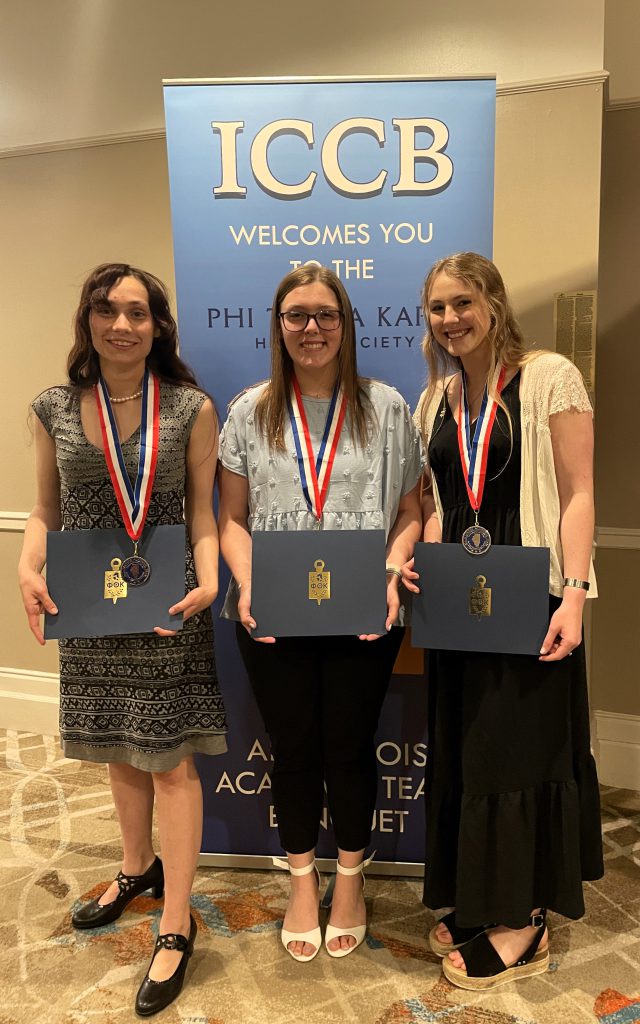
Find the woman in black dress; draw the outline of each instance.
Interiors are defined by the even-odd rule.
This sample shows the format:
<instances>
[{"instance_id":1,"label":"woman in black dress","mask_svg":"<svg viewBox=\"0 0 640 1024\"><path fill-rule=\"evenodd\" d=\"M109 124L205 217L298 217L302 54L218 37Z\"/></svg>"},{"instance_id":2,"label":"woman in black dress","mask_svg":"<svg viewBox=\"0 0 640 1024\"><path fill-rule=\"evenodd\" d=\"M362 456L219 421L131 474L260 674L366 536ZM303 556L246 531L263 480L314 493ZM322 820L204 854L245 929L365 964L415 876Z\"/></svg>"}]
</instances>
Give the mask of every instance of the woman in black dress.
<instances>
[{"instance_id":1,"label":"woman in black dress","mask_svg":"<svg viewBox=\"0 0 640 1024\"><path fill-rule=\"evenodd\" d=\"M424 901L429 908L454 907L430 933L431 948L443 958L444 974L455 984L466 989L486 989L548 969L547 909L575 919L584 913L582 881L603 875L597 778L590 746L582 614L585 596L596 596L591 555L594 522L592 461L593 439L591 407L580 374L569 361L552 352L527 352L497 267L477 253L461 253L438 261L427 275L423 295L427 332L424 344L430 379L416 412L429 458L423 491L424 541L459 543L465 530L479 520L496 544L548 547L552 556L549 586L550 624L538 659L518 655L432 651L429 666L429 747L426 800L427 829ZM496 400L494 427L486 430L488 451L483 495L468 489L458 437L458 420L469 420L471 441ZM415 591L418 577L410 563L404 568L405 584Z\"/></svg>"}]
</instances>

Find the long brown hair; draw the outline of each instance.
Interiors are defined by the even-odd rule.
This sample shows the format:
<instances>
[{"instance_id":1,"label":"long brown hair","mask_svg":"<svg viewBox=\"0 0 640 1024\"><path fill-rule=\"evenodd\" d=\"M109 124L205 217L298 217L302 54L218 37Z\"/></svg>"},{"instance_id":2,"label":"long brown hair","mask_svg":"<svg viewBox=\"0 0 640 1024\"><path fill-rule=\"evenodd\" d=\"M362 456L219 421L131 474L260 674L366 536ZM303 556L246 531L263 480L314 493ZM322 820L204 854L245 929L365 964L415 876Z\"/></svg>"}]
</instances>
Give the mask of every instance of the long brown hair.
<instances>
[{"instance_id":1,"label":"long brown hair","mask_svg":"<svg viewBox=\"0 0 640 1024\"><path fill-rule=\"evenodd\" d=\"M422 434L426 437L428 407L438 385L444 386L445 377L460 368L459 361L450 356L434 338L431 329L429 315L429 296L435 278L442 273L475 287L481 292L489 308L491 323L488 333L490 342L491 358L487 379L491 384L497 364L501 364L509 368L518 367L540 354L539 350L532 352L527 348L522 331L514 314L501 274L493 262L480 254L473 252L460 252L440 259L433 264L426 277L422 292L422 302L426 328L422 348L428 367L428 386L421 408L421 422ZM508 410L499 397L498 402L507 415L510 429L511 422Z\"/></svg>"},{"instance_id":2,"label":"long brown hair","mask_svg":"<svg viewBox=\"0 0 640 1024\"><path fill-rule=\"evenodd\" d=\"M149 369L162 379L198 387L193 371L179 358L177 325L171 313L167 291L163 283L152 274L130 265L122 263L105 263L96 267L89 275L83 284L79 304L74 319L74 344L67 358L67 369L70 382L83 388L90 387L98 381L100 374L99 359L91 341L90 318L92 309L105 302L111 289L124 277L134 277L146 288L151 315L158 332L146 361Z\"/></svg>"},{"instance_id":3,"label":"long brown hair","mask_svg":"<svg viewBox=\"0 0 640 1024\"><path fill-rule=\"evenodd\" d=\"M272 305L270 330L271 370L270 380L257 402L255 412L256 424L265 435L271 448L284 449L284 427L288 400L292 389L293 363L284 344L279 312L286 295L295 288L320 282L330 288L336 297L337 305L343 315L342 340L338 354L338 381L346 393L352 433L364 449L370 434L373 418L369 399L363 389L364 379L357 374L355 325L352 306L346 291L336 274L326 267L312 264L302 266L288 273L277 287Z\"/></svg>"}]
</instances>

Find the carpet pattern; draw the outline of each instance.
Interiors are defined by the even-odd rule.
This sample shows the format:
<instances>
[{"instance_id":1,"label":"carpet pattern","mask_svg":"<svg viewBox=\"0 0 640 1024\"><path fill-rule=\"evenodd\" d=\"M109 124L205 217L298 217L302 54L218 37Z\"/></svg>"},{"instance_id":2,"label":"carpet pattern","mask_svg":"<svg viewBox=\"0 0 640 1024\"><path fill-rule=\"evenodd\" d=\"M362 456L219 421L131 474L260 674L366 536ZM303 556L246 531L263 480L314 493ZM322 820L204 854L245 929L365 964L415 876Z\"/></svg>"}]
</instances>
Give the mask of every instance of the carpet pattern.
<instances>
[{"instance_id":1,"label":"carpet pattern","mask_svg":"<svg viewBox=\"0 0 640 1024\"><path fill-rule=\"evenodd\" d=\"M550 915L552 969L547 974L505 986L493 993L468 993L451 986L442 976L439 959L429 951L425 937L435 918L419 902L420 885L416 880L370 878L367 885L370 930L365 945L347 959L333 960L321 952L311 964L299 965L285 954L278 939L287 896L287 879L283 872L199 869L192 903L199 937L181 998L157 1018L164 1024L534 1024L640 1024L640 793L603 789L603 812L606 876L586 886L587 917L576 923ZM0 731L0 943L1 955L0 1024L123 1024L136 1020L132 1001L149 959L161 905L148 894L137 898L118 922L95 931L77 932L70 925L70 910L102 892L119 868L118 830L104 767L63 759L56 738Z\"/></svg>"}]
</instances>

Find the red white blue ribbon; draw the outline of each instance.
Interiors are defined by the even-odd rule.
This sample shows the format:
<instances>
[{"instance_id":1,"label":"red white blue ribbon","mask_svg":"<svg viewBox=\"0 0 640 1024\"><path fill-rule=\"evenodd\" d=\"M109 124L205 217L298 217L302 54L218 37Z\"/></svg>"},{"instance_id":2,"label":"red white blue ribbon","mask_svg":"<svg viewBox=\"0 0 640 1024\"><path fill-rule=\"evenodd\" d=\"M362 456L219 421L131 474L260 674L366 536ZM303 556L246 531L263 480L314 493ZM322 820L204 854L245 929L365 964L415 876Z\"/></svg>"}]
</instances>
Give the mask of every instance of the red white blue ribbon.
<instances>
[{"instance_id":1,"label":"red white blue ribbon","mask_svg":"<svg viewBox=\"0 0 640 1024\"><path fill-rule=\"evenodd\" d=\"M498 407L497 397L502 392L506 370L504 366L498 366L494 378L492 391L494 395L489 395L488 383L485 387L481 406L472 436L465 372L461 371L461 384L458 414L458 444L463 473L470 503L474 512L478 513L481 506L485 482L490 438Z\"/></svg>"},{"instance_id":2,"label":"red white blue ribbon","mask_svg":"<svg viewBox=\"0 0 640 1024\"><path fill-rule=\"evenodd\" d=\"M101 375L95 387L95 394L102 435L105 458L118 504L127 533L134 542L139 539L143 531L154 481L157 460L159 433L159 411L160 385L158 379L146 368L143 382L139 459L135 485L132 486L125 464L116 423L106 385Z\"/></svg>"},{"instance_id":3,"label":"red white blue ribbon","mask_svg":"<svg viewBox=\"0 0 640 1024\"><path fill-rule=\"evenodd\" d=\"M314 456L309 430L301 393L297 379L293 377L291 394L288 403L289 415L295 443L302 488L308 508L319 521L321 517L339 440L347 409L347 398L342 388L336 385L330 402L323 434L318 454Z\"/></svg>"}]
</instances>

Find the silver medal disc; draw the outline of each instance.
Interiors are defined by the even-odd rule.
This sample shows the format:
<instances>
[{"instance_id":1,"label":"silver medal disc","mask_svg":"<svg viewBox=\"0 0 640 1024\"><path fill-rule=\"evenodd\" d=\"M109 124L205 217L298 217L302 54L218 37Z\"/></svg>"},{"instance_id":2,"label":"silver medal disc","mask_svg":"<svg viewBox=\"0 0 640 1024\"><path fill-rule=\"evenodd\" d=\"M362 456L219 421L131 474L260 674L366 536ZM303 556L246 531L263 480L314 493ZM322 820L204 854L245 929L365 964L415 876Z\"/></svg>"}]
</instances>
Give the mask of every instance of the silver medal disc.
<instances>
[{"instance_id":1,"label":"silver medal disc","mask_svg":"<svg viewBox=\"0 0 640 1024\"><path fill-rule=\"evenodd\" d=\"M467 552L472 555L480 555L486 553L492 545L491 536L488 530L477 524L466 529L463 534L461 540L462 545Z\"/></svg>"},{"instance_id":2,"label":"silver medal disc","mask_svg":"<svg viewBox=\"0 0 640 1024\"><path fill-rule=\"evenodd\" d=\"M151 573L151 567L147 560L136 554L135 554L122 561L120 572L123 580L130 586L142 586L149 580Z\"/></svg>"}]
</instances>

